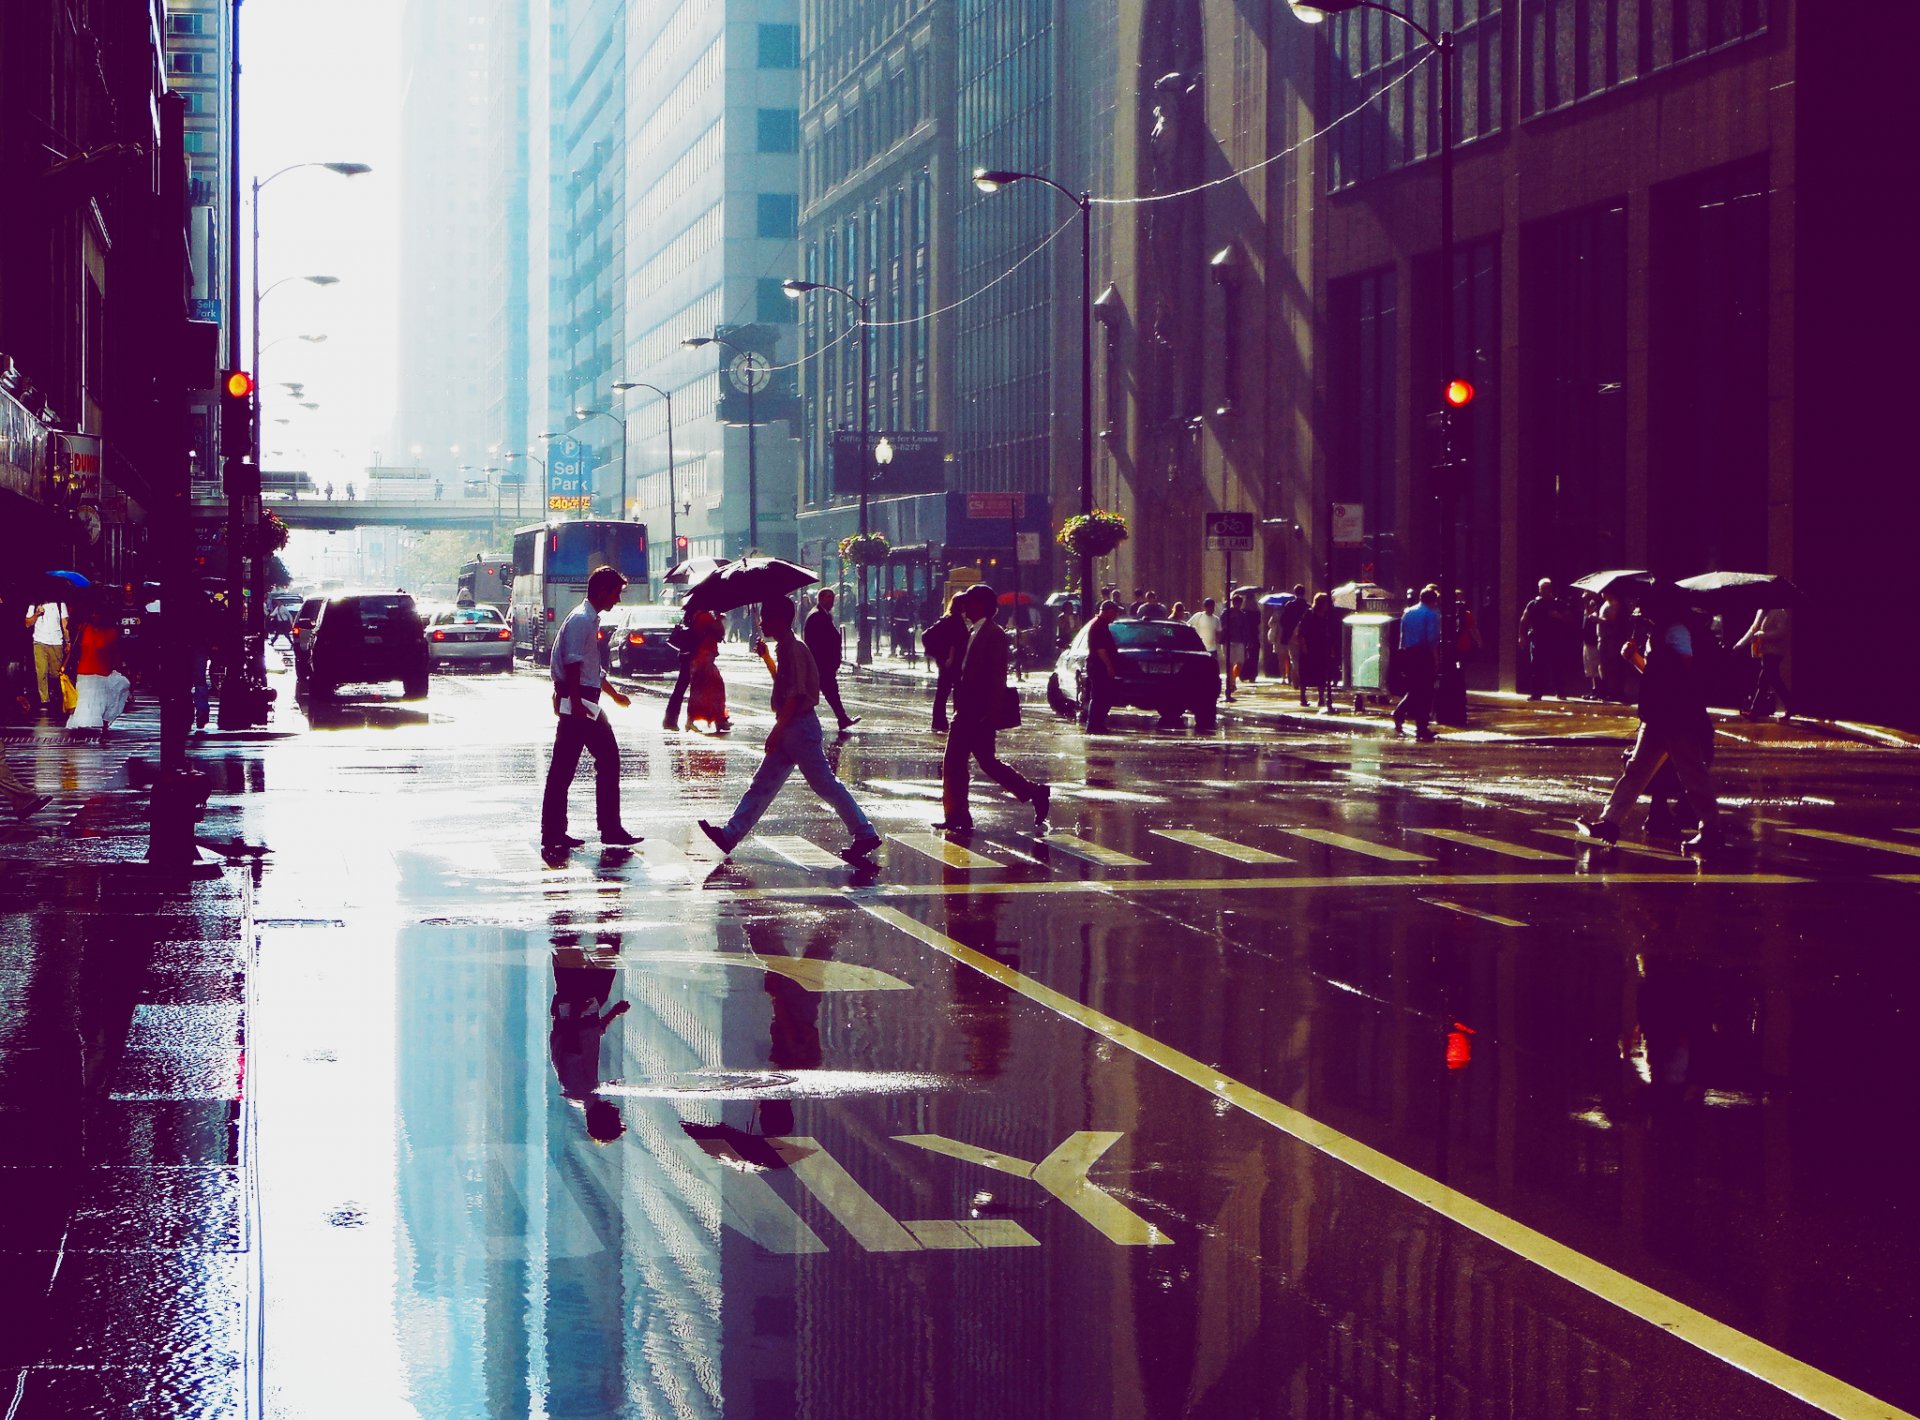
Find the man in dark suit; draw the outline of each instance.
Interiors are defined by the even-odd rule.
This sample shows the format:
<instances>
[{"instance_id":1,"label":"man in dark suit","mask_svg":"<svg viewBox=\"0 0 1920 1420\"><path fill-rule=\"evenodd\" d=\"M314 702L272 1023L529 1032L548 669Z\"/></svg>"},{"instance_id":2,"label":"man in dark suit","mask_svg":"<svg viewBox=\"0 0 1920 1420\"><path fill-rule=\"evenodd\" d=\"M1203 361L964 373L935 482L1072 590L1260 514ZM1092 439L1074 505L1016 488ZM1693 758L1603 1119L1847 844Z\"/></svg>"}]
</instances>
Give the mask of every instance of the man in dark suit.
<instances>
[{"instance_id":1,"label":"man in dark suit","mask_svg":"<svg viewBox=\"0 0 1920 1420\"><path fill-rule=\"evenodd\" d=\"M859 716L848 716L841 699L836 677L843 658L842 635L832 616L836 594L828 588L819 593L815 610L806 618L802 641L815 660L822 698L835 714L839 730L845 731L858 722Z\"/></svg>"},{"instance_id":2,"label":"man in dark suit","mask_svg":"<svg viewBox=\"0 0 1920 1420\"><path fill-rule=\"evenodd\" d=\"M959 609L961 596L957 593L949 602L946 612L930 624L921 635L922 646L934 668L936 677L931 729L936 733L946 733L949 728L948 708L961 655L965 648L968 634L966 622Z\"/></svg>"},{"instance_id":3,"label":"man in dark suit","mask_svg":"<svg viewBox=\"0 0 1920 1420\"><path fill-rule=\"evenodd\" d=\"M960 651L953 695L953 715L943 765L943 804L946 816L934 827L950 832L969 832L973 826L968 798L970 774L969 759L977 760L982 770L1011 794L1034 808L1036 831L1045 831L1050 803L1049 787L1026 778L998 759L995 752L996 731L1009 725L1005 718L1011 645L1006 632L996 623L997 597L991 586L976 583L960 598L960 610L970 630Z\"/></svg>"}]
</instances>

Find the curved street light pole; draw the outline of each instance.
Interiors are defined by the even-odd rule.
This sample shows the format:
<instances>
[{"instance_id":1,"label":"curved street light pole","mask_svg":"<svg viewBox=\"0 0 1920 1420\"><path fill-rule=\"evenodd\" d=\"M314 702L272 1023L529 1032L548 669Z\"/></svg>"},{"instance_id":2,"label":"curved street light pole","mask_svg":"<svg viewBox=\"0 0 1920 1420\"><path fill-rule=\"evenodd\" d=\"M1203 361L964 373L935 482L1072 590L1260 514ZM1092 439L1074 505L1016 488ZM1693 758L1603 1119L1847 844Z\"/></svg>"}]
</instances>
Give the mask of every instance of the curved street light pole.
<instances>
[{"instance_id":1,"label":"curved street light pole","mask_svg":"<svg viewBox=\"0 0 1920 1420\"><path fill-rule=\"evenodd\" d=\"M680 343L687 348L700 348L710 344L717 344L738 354L748 364L745 390L747 409L748 485L748 509L747 554L758 551L757 530L757 476L754 403L755 384L754 362L766 357L717 334L710 337L688 337Z\"/></svg>"},{"instance_id":2,"label":"curved street light pole","mask_svg":"<svg viewBox=\"0 0 1920 1420\"><path fill-rule=\"evenodd\" d=\"M1080 214L1082 271L1081 430L1080 510L1083 515L1093 512L1094 418L1092 395L1093 305L1094 301L1091 250L1091 192L1076 193L1055 180L1036 173L979 168L974 171L973 182L980 191L989 195L1008 185L1022 181L1035 181L1050 187L1074 203ZM1083 551L1079 558L1080 602L1079 613L1082 623L1091 618L1094 608L1094 555Z\"/></svg>"},{"instance_id":3,"label":"curved street light pole","mask_svg":"<svg viewBox=\"0 0 1920 1420\"><path fill-rule=\"evenodd\" d=\"M847 289L824 283L789 278L781 284L787 295L795 299L809 292L824 292L839 296L854 306L856 327L860 334L859 414L860 432L860 479L858 501L858 531L863 540L869 532L869 490L873 458L870 391L870 363L871 331L868 300ZM870 565L858 563L859 587L856 665L868 665L872 659L872 631L869 602Z\"/></svg>"},{"instance_id":4,"label":"curved street light pole","mask_svg":"<svg viewBox=\"0 0 1920 1420\"><path fill-rule=\"evenodd\" d=\"M675 484L675 464L672 396L670 392L648 382L624 381L614 383L611 388L617 393L623 393L631 389L640 388L653 392L664 401L666 412L668 499L670 534L669 552L671 558L678 559L677 515L678 511Z\"/></svg>"},{"instance_id":5,"label":"curved street light pole","mask_svg":"<svg viewBox=\"0 0 1920 1420\"><path fill-rule=\"evenodd\" d=\"M627 420L606 410L576 407L573 412L577 419L582 421L595 416L606 417L620 426L620 494L616 516L618 520L625 521L627 517Z\"/></svg>"}]
</instances>

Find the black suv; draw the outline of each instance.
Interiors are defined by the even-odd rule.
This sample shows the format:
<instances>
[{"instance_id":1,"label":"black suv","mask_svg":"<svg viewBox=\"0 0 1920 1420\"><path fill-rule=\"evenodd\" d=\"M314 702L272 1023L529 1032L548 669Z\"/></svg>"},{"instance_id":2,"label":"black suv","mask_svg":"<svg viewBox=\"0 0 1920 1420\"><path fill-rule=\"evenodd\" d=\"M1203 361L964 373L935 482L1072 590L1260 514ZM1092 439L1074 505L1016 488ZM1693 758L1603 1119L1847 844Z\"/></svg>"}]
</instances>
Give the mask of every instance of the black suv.
<instances>
[{"instance_id":1,"label":"black suv","mask_svg":"<svg viewBox=\"0 0 1920 1420\"><path fill-rule=\"evenodd\" d=\"M309 692L318 699L333 696L342 684L400 680L406 700L424 699L428 695L430 666L422 619L411 597L401 592L337 596L324 603L313 626L307 651Z\"/></svg>"}]
</instances>

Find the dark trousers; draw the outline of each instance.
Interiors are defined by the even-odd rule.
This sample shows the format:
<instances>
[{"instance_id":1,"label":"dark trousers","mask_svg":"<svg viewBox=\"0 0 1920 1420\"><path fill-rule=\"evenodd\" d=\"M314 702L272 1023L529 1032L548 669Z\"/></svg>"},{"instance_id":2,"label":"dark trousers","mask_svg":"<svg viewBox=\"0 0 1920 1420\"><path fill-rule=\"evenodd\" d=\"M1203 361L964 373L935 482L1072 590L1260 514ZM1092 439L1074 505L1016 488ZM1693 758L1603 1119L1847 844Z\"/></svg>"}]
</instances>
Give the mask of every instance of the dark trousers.
<instances>
[{"instance_id":1,"label":"dark trousers","mask_svg":"<svg viewBox=\"0 0 1920 1420\"><path fill-rule=\"evenodd\" d=\"M681 652L679 656L677 677L668 698L664 719L666 728L678 729L683 705L689 687L692 657L689 652Z\"/></svg>"},{"instance_id":2,"label":"dark trousers","mask_svg":"<svg viewBox=\"0 0 1920 1420\"><path fill-rule=\"evenodd\" d=\"M837 679L839 666L819 667L819 680L821 696L834 713L840 726L845 728L850 718L843 705Z\"/></svg>"},{"instance_id":3,"label":"dark trousers","mask_svg":"<svg viewBox=\"0 0 1920 1420\"><path fill-rule=\"evenodd\" d=\"M945 821L964 823L970 820L969 795L970 759L976 760L985 774L1023 802L1032 802L1041 787L999 760L995 752L996 730L978 721L961 715L955 718L950 729L942 768Z\"/></svg>"},{"instance_id":4,"label":"dark trousers","mask_svg":"<svg viewBox=\"0 0 1920 1420\"><path fill-rule=\"evenodd\" d=\"M1407 719L1413 719L1420 734L1426 734L1429 729L1435 692L1438 664L1434 648L1424 646L1404 649L1398 654L1405 692L1392 714L1395 726L1398 730Z\"/></svg>"},{"instance_id":5,"label":"dark trousers","mask_svg":"<svg viewBox=\"0 0 1920 1420\"><path fill-rule=\"evenodd\" d=\"M1081 719L1086 729L1092 733L1105 733L1107 729L1107 717L1114 700L1113 687L1109 677L1102 675L1090 675L1084 683L1085 702L1081 707Z\"/></svg>"},{"instance_id":6,"label":"dark trousers","mask_svg":"<svg viewBox=\"0 0 1920 1420\"><path fill-rule=\"evenodd\" d=\"M558 716L556 738L546 780L542 806L541 831L542 843L553 843L567 833L568 794L583 750L591 754L594 760L597 829L603 832L620 827L620 757L615 736L604 713L597 718L569 714Z\"/></svg>"},{"instance_id":7,"label":"dark trousers","mask_svg":"<svg viewBox=\"0 0 1920 1420\"><path fill-rule=\"evenodd\" d=\"M932 728L936 731L946 731L949 724L948 706L954 690L954 676L952 672L941 668L936 674L932 723Z\"/></svg>"},{"instance_id":8,"label":"dark trousers","mask_svg":"<svg viewBox=\"0 0 1920 1420\"><path fill-rule=\"evenodd\" d=\"M1783 716L1789 714L1789 693L1781 672L1784 657L1777 655L1764 655L1761 660L1747 714L1751 717L1771 715L1776 701Z\"/></svg>"}]
</instances>

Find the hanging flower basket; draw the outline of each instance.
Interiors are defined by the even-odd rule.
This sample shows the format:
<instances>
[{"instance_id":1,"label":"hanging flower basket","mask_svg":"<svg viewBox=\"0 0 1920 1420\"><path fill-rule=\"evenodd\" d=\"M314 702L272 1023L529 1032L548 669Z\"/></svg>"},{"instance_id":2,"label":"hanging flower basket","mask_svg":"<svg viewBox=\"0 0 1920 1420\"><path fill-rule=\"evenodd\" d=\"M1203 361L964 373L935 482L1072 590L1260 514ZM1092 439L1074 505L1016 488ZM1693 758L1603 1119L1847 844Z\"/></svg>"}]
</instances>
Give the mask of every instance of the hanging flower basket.
<instances>
[{"instance_id":1,"label":"hanging flower basket","mask_svg":"<svg viewBox=\"0 0 1920 1420\"><path fill-rule=\"evenodd\" d=\"M1124 515L1096 508L1090 513L1074 515L1066 520L1056 535L1056 541L1077 555L1099 557L1110 554L1130 535Z\"/></svg>"},{"instance_id":2,"label":"hanging flower basket","mask_svg":"<svg viewBox=\"0 0 1920 1420\"><path fill-rule=\"evenodd\" d=\"M279 553L284 550L290 540L290 528L273 510L262 511L260 522L249 540L248 556L265 556Z\"/></svg>"},{"instance_id":3,"label":"hanging flower basket","mask_svg":"<svg viewBox=\"0 0 1920 1420\"><path fill-rule=\"evenodd\" d=\"M885 562L890 552L890 543L884 534L874 532L865 534L854 534L841 539L838 545L842 560L865 566L877 565Z\"/></svg>"}]
</instances>

